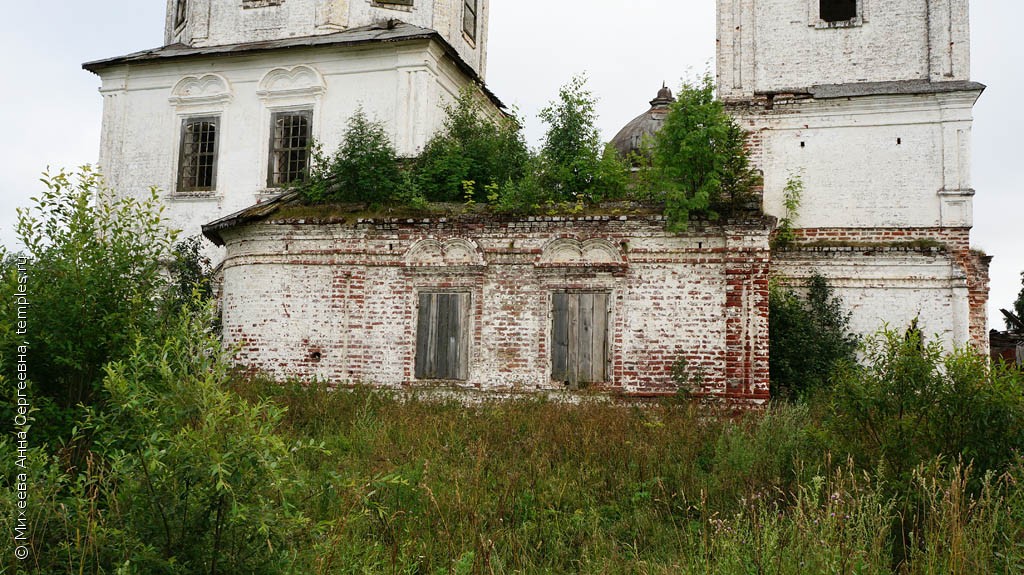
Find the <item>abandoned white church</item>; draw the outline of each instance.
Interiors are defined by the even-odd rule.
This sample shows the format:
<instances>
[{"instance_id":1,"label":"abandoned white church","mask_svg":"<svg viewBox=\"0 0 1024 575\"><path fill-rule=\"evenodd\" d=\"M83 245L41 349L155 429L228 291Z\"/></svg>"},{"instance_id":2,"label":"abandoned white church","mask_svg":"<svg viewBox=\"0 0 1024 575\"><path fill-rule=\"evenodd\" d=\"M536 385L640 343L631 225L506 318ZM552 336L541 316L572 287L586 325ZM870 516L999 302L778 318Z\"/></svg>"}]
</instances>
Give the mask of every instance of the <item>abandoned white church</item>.
<instances>
[{"instance_id":1,"label":"abandoned white church","mask_svg":"<svg viewBox=\"0 0 1024 575\"><path fill-rule=\"evenodd\" d=\"M443 385L510 392L560 389L568 382L630 395L673 394L672 365L681 358L704 373L700 393L732 401L759 402L768 399L768 284L772 277L792 282L820 272L852 311L854 329L863 333L917 319L922 330L952 345L987 345L988 258L971 249L972 203L970 164L972 109L984 88L970 79L968 0L718 0L717 94L750 135L753 160L764 173L763 215L739 221L694 222L685 233L669 233L661 216L382 218L288 218L282 191L308 168L311 140L333 149L358 106L385 123L401 156L415 156L441 125L444 105L471 86L496 117L504 105L486 87L489 0L168 0L165 47L83 65L101 77L104 109L100 164L110 186L122 195L144 195L154 185L162 189L173 225L218 245L225 344L241 347L240 364L275 375L394 386ZM777 217L784 215L783 187L796 172L806 185L792 246L772 251L769 242ZM656 127L672 96L665 90L616 138L620 144Z\"/></svg>"}]
</instances>

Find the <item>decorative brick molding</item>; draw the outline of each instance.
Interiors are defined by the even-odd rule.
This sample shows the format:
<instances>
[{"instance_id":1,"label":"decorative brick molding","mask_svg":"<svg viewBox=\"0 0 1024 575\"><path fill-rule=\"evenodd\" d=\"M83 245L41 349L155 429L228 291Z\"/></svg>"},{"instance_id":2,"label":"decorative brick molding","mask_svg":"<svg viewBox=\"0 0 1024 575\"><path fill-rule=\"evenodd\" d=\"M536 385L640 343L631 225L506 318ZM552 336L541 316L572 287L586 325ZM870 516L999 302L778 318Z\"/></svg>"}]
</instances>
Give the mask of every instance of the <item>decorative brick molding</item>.
<instances>
[{"instance_id":1,"label":"decorative brick molding","mask_svg":"<svg viewBox=\"0 0 1024 575\"><path fill-rule=\"evenodd\" d=\"M705 375L698 394L744 403L760 403L768 399L768 221L695 223L683 234L668 233L662 216L590 216L586 217L503 219L490 218L328 221L316 222L283 220L241 225L221 232L227 248L224 270L223 306L225 343L240 346L239 364L280 377L320 378L336 384L362 382L385 386L433 385L414 378L418 292L469 293L469 376L465 382L444 382L458 387L510 392L560 389L562 383L551 379L552 293L608 293L608 338L609 380L593 387L627 395L664 395L678 392L670 373L679 358Z\"/></svg>"}]
</instances>

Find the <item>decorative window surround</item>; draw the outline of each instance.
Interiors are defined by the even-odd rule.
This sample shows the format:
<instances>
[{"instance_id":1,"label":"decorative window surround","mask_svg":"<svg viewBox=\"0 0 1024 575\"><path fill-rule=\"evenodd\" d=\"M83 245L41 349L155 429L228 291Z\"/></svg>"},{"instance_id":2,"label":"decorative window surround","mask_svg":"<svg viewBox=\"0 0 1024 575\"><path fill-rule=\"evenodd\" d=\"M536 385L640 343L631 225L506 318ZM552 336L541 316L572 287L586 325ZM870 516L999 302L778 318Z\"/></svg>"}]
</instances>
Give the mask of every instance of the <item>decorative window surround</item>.
<instances>
[{"instance_id":1,"label":"decorative window surround","mask_svg":"<svg viewBox=\"0 0 1024 575\"><path fill-rule=\"evenodd\" d=\"M311 99L320 97L326 90L322 75L312 67L304 65L300 65L290 68L277 68L267 73L258 85L257 96L266 103L283 100L300 98Z\"/></svg>"},{"instance_id":2,"label":"decorative window surround","mask_svg":"<svg viewBox=\"0 0 1024 575\"><path fill-rule=\"evenodd\" d=\"M172 90L172 94L168 101L180 111L184 109L207 108L211 111L220 111L230 103L233 97L230 85L226 79L216 74L209 74L201 76L188 76L179 81Z\"/></svg>"},{"instance_id":3,"label":"decorative window surround","mask_svg":"<svg viewBox=\"0 0 1024 575\"><path fill-rule=\"evenodd\" d=\"M173 175L174 187L170 197L174 200L205 200L217 198L216 183L216 174L220 151L220 143L223 139L223 124L221 120L224 112L233 99L232 87L225 78L216 74L207 74L202 76L187 76L178 81L172 89L168 101L174 108L178 119L177 126L177 135L172 153L174 158ZM208 185L185 185L185 162L192 162L194 158L186 149L187 130L189 122L210 121L214 126L214 144L212 174Z\"/></svg>"}]
</instances>

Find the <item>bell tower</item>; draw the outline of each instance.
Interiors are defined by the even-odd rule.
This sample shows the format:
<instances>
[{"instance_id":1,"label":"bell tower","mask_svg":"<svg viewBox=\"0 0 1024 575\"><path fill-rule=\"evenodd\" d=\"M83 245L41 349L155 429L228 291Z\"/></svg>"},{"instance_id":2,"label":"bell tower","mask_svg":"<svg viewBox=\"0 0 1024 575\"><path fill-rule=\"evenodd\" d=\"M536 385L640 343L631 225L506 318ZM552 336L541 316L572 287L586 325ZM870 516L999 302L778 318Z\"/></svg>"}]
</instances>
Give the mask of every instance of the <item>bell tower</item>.
<instances>
[{"instance_id":1,"label":"bell tower","mask_svg":"<svg viewBox=\"0 0 1024 575\"><path fill-rule=\"evenodd\" d=\"M853 309L855 322L868 334L885 322L897 326L919 316L926 332L938 333L952 345L972 341L980 347L987 344L987 259L970 249L974 191L970 176L972 109L985 87L970 80L968 0L718 0L718 93L734 116L751 134L753 160L764 172L764 211L784 217L787 183L798 180L804 186L800 206L793 218L795 245L774 255L776 273L799 278L816 272L827 276ZM904 262L896 262L895 252L905 254Z\"/></svg>"},{"instance_id":2,"label":"bell tower","mask_svg":"<svg viewBox=\"0 0 1024 575\"><path fill-rule=\"evenodd\" d=\"M222 46L319 36L375 25L391 20L396 20L440 34L482 78L486 68L487 24L490 0L167 0L165 31L165 45L182 44L192 47Z\"/></svg>"},{"instance_id":3,"label":"bell tower","mask_svg":"<svg viewBox=\"0 0 1024 575\"><path fill-rule=\"evenodd\" d=\"M757 93L790 92L815 85L910 81L944 82L970 79L968 0L718 0L718 70L720 95L724 98L752 96Z\"/></svg>"}]
</instances>

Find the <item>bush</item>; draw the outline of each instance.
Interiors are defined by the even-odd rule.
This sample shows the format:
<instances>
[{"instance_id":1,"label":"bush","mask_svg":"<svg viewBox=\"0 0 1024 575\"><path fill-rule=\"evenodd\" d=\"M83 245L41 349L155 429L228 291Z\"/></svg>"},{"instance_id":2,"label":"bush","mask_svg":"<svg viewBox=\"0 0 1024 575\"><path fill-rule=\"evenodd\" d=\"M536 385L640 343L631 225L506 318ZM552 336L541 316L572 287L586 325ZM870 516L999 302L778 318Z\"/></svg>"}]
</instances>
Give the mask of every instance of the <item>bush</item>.
<instances>
[{"instance_id":1,"label":"bush","mask_svg":"<svg viewBox=\"0 0 1024 575\"><path fill-rule=\"evenodd\" d=\"M1024 321L1024 271L1021 275L1022 283L1022 288L1015 301L1012 307L1012 309L1017 318ZM1007 329L1011 331L1019 330L1018 326L1013 324L1007 317L1005 321Z\"/></svg>"},{"instance_id":2,"label":"bush","mask_svg":"<svg viewBox=\"0 0 1024 575\"><path fill-rule=\"evenodd\" d=\"M755 189L761 182L760 176L750 165L746 144L747 135L725 111L724 105L714 97L714 81L709 73L698 81L684 83L659 132L654 136L651 151L650 174L645 175L644 184L655 197L664 197L670 229L685 230L691 212L704 212L713 217L723 214L731 214L747 207L755 197Z\"/></svg>"},{"instance_id":3,"label":"bush","mask_svg":"<svg viewBox=\"0 0 1024 575\"><path fill-rule=\"evenodd\" d=\"M16 232L27 257L29 299L31 303L28 334L22 336L14 331L16 312L13 296L18 286L14 268L5 267L0 286L1 346L9 351L26 339L30 340L31 374L35 397L48 414L34 430L37 442L69 435L77 405L97 402L105 363L127 356L136 333L154 329L161 321L160 311L172 281L164 272L164 263L170 259L176 232L168 231L155 189L146 199L118 198L101 184L101 177L86 166L75 173L43 174L44 191L36 197L31 208L19 209ZM8 379L14 381L13 363L5 363L1 368Z\"/></svg>"},{"instance_id":4,"label":"bush","mask_svg":"<svg viewBox=\"0 0 1024 575\"><path fill-rule=\"evenodd\" d=\"M486 117L474 90L464 90L455 104L445 107L446 116L442 130L429 141L415 165L416 179L423 195L428 201L449 202L465 200L464 182L471 182L477 194L470 198L475 201L486 201L486 187L517 181L522 178L530 155L517 120L513 118L502 118L496 121Z\"/></svg>"},{"instance_id":5,"label":"bush","mask_svg":"<svg viewBox=\"0 0 1024 575\"><path fill-rule=\"evenodd\" d=\"M806 283L807 298L800 297L793 291L777 284L771 285L769 299L769 363L772 398L788 400L806 399L816 392L829 388L831 375L838 366L856 361L857 338L849 330L850 313L844 312L841 299L835 296L823 277L815 274Z\"/></svg>"},{"instance_id":6,"label":"bush","mask_svg":"<svg viewBox=\"0 0 1024 575\"><path fill-rule=\"evenodd\" d=\"M174 296L171 301L176 312L190 303L196 295L205 302L213 297L213 280L210 259L202 253L202 239L198 236L193 236L175 244L172 251L173 259L170 264L170 274L173 285L172 289Z\"/></svg>"},{"instance_id":7,"label":"bush","mask_svg":"<svg viewBox=\"0 0 1024 575\"><path fill-rule=\"evenodd\" d=\"M308 180L298 185L310 203L324 203L331 202L382 205L396 203L408 194L408 180L400 169L396 151L382 123L370 120L360 107L349 120L340 145L333 157L328 158L319 150L314 151L314 160Z\"/></svg>"},{"instance_id":8,"label":"bush","mask_svg":"<svg viewBox=\"0 0 1024 575\"><path fill-rule=\"evenodd\" d=\"M103 409L91 408L81 430L92 438L82 466L69 467L62 456L35 449L29 454L27 471L33 501L29 544L38 573L263 574L292 572L297 548L310 545L311 525L296 504L309 495L294 460L313 454L320 458L327 454L313 443L286 442L277 431L285 411L267 402L248 402L228 389L229 371L220 343L211 331L212 309L195 303L158 331L136 341L129 356L107 367L104 388L110 398ZM1 440L0 453L13 471L14 449L10 441ZM12 475L5 475L4 501L16 502Z\"/></svg>"},{"instance_id":9,"label":"bush","mask_svg":"<svg viewBox=\"0 0 1024 575\"><path fill-rule=\"evenodd\" d=\"M1014 460L1016 451L1024 450L1024 377L1017 371L1000 366L990 366L988 360L971 347L963 347L946 356L939 341L925 341L916 329L902 333L886 329L867 341L864 366L847 365L837 373L827 425L833 445L851 455L859 465L869 467L880 465L885 475L899 481L906 481L913 468L936 457L973 464L976 474L1005 470Z\"/></svg>"}]
</instances>

